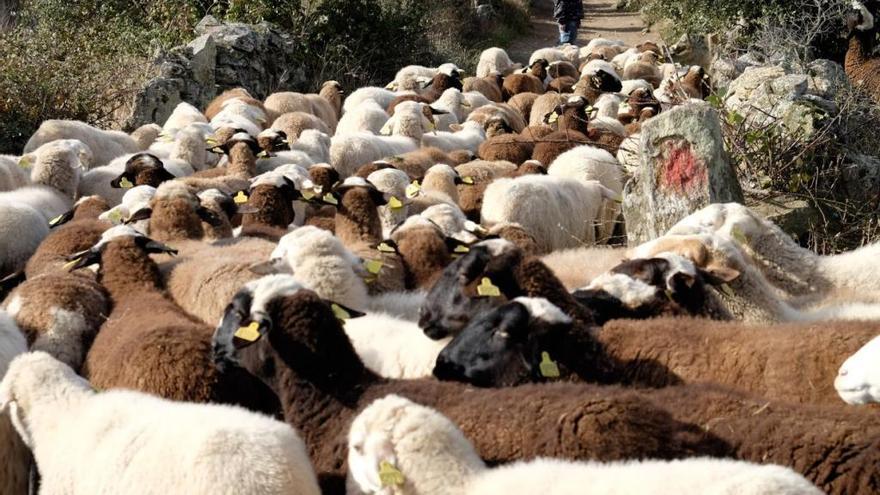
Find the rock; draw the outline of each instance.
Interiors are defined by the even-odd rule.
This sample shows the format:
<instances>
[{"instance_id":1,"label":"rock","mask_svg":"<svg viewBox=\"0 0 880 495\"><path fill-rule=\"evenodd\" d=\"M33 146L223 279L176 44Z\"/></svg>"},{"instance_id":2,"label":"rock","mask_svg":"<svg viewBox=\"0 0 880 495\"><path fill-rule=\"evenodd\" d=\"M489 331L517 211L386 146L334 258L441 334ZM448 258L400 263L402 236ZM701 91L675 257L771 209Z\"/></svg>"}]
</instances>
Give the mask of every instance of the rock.
<instances>
[{"instance_id":1,"label":"rock","mask_svg":"<svg viewBox=\"0 0 880 495\"><path fill-rule=\"evenodd\" d=\"M764 84L787 74L782 67L777 66L747 67L742 75L731 83L726 96L728 105L737 108L745 107L752 97L752 92Z\"/></svg>"},{"instance_id":2,"label":"rock","mask_svg":"<svg viewBox=\"0 0 880 495\"><path fill-rule=\"evenodd\" d=\"M632 183L628 184L629 192L624 199L624 212L630 245L634 245L660 236L682 218L710 203L727 202L743 202L743 195L735 173L724 150L719 119L715 110L705 103L689 103L660 114L642 125L640 149L640 165Z\"/></svg>"},{"instance_id":3,"label":"rock","mask_svg":"<svg viewBox=\"0 0 880 495\"><path fill-rule=\"evenodd\" d=\"M214 98L209 93L217 93L214 91L215 83L216 55L217 51L216 44L213 38L210 34L205 34L192 41L188 46L192 50L191 67L192 79L206 90L205 98Z\"/></svg>"},{"instance_id":4,"label":"rock","mask_svg":"<svg viewBox=\"0 0 880 495\"><path fill-rule=\"evenodd\" d=\"M880 158L851 152L847 157L848 164L844 165L842 192L840 197L845 198L857 204L868 205L876 208L880 199Z\"/></svg>"},{"instance_id":5,"label":"rock","mask_svg":"<svg viewBox=\"0 0 880 495\"><path fill-rule=\"evenodd\" d=\"M809 79L809 89L810 93L826 99L833 100L842 87L848 86L849 82L843 67L839 63L824 59L818 59L810 63L807 68Z\"/></svg>"},{"instance_id":6,"label":"rock","mask_svg":"<svg viewBox=\"0 0 880 495\"><path fill-rule=\"evenodd\" d=\"M723 91L727 90L731 83L740 76L747 66L747 65L732 59L726 58L717 58L711 65L709 72L713 86L718 90Z\"/></svg>"},{"instance_id":7,"label":"rock","mask_svg":"<svg viewBox=\"0 0 880 495\"><path fill-rule=\"evenodd\" d=\"M799 242L805 240L821 223L820 212L806 200L785 195L781 195L770 199L762 200L750 200L745 204L751 209L761 216L774 223Z\"/></svg>"}]
</instances>

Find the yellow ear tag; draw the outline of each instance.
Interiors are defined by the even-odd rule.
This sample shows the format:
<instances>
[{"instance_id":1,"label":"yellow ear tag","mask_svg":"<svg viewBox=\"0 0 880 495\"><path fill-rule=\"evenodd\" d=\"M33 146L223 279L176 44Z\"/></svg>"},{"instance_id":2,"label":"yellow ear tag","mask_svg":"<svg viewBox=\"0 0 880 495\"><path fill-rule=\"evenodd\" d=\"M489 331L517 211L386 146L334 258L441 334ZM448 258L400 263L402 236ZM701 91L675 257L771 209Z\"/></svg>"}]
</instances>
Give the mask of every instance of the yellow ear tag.
<instances>
[{"instance_id":1,"label":"yellow ear tag","mask_svg":"<svg viewBox=\"0 0 880 495\"><path fill-rule=\"evenodd\" d=\"M666 291L665 289L665 295L670 301L673 300L673 295L672 291L667 289Z\"/></svg>"},{"instance_id":2,"label":"yellow ear tag","mask_svg":"<svg viewBox=\"0 0 880 495\"><path fill-rule=\"evenodd\" d=\"M206 138L205 143L210 146L214 147L218 145L219 144L215 137L211 136L211 137Z\"/></svg>"},{"instance_id":3,"label":"yellow ear tag","mask_svg":"<svg viewBox=\"0 0 880 495\"><path fill-rule=\"evenodd\" d=\"M67 271L71 268L77 263L81 260L81 258L77 258L63 265L62 269L66 271Z\"/></svg>"},{"instance_id":4,"label":"yellow ear tag","mask_svg":"<svg viewBox=\"0 0 880 495\"><path fill-rule=\"evenodd\" d=\"M329 204L334 205L338 205L338 200L330 193L328 193L323 196L323 201Z\"/></svg>"},{"instance_id":5,"label":"yellow ear tag","mask_svg":"<svg viewBox=\"0 0 880 495\"><path fill-rule=\"evenodd\" d=\"M474 183L475 183L473 178L469 176L464 176L466 177L462 177L462 182L467 185L474 185Z\"/></svg>"},{"instance_id":6,"label":"yellow ear tag","mask_svg":"<svg viewBox=\"0 0 880 495\"><path fill-rule=\"evenodd\" d=\"M560 372L557 363L551 359L548 352L542 352L542 360L539 366L540 372L543 377L548 378L560 378Z\"/></svg>"},{"instance_id":7,"label":"yellow ear tag","mask_svg":"<svg viewBox=\"0 0 880 495\"><path fill-rule=\"evenodd\" d=\"M464 254L469 252L470 251L468 247L463 245L457 245L453 252L455 253Z\"/></svg>"},{"instance_id":8,"label":"yellow ear tag","mask_svg":"<svg viewBox=\"0 0 880 495\"><path fill-rule=\"evenodd\" d=\"M268 156L268 154L264 149L255 156L259 158L264 158Z\"/></svg>"},{"instance_id":9,"label":"yellow ear tag","mask_svg":"<svg viewBox=\"0 0 880 495\"><path fill-rule=\"evenodd\" d=\"M217 154L224 154L225 152L222 148L218 146L213 148L212 151L213 152Z\"/></svg>"},{"instance_id":10,"label":"yellow ear tag","mask_svg":"<svg viewBox=\"0 0 880 495\"><path fill-rule=\"evenodd\" d=\"M734 226L731 231L731 234L734 240L744 245L748 245L749 243L748 239L741 229L737 226Z\"/></svg>"},{"instance_id":11,"label":"yellow ear tag","mask_svg":"<svg viewBox=\"0 0 880 495\"><path fill-rule=\"evenodd\" d=\"M121 223L123 219L121 211L117 209L113 209L115 210L111 210L108 216L109 219L112 223L117 224Z\"/></svg>"},{"instance_id":12,"label":"yellow ear tag","mask_svg":"<svg viewBox=\"0 0 880 495\"><path fill-rule=\"evenodd\" d=\"M493 284L489 278L483 277L481 283L477 288L477 292L479 296L490 297L500 297L501 293L499 288Z\"/></svg>"},{"instance_id":13,"label":"yellow ear tag","mask_svg":"<svg viewBox=\"0 0 880 495\"><path fill-rule=\"evenodd\" d=\"M249 342L253 342L259 339L260 335L258 329L260 325L256 322L252 322L251 324L245 327L241 327L235 332L234 336Z\"/></svg>"},{"instance_id":14,"label":"yellow ear tag","mask_svg":"<svg viewBox=\"0 0 880 495\"><path fill-rule=\"evenodd\" d=\"M388 244L384 242L382 242L377 246L377 250L384 253L396 253L395 249Z\"/></svg>"},{"instance_id":15,"label":"yellow ear tag","mask_svg":"<svg viewBox=\"0 0 880 495\"><path fill-rule=\"evenodd\" d=\"M388 204L389 208L393 210L397 210L403 208L403 203L397 198L393 196L389 199Z\"/></svg>"},{"instance_id":16,"label":"yellow ear tag","mask_svg":"<svg viewBox=\"0 0 880 495\"><path fill-rule=\"evenodd\" d=\"M364 266L368 272L374 275L378 275L384 265L381 261L375 260L367 260L364 262Z\"/></svg>"},{"instance_id":17,"label":"yellow ear tag","mask_svg":"<svg viewBox=\"0 0 880 495\"><path fill-rule=\"evenodd\" d=\"M63 219L64 215L60 215L50 220L49 224L50 226L54 226L56 225Z\"/></svg>"},{"instance_id":18,"label":"yellow ear tag","mask_svg":"<svg viewBox=\"0 0 880 495\"><path fill-rule=\"evenodd\" d=\"M399 486L405 484L405 477L394 465L387 461L380 462L379 476L382 487L386 487Z\"/></svg>"},{"instance_id":19,"label":"yellow ear tag","mask_svg":"<svg viewBox=\"0 0 880 495\"><path fill-rule=\"evenodd\" d=\"M550 116L548 120L549 123L552 124L557 122L558 121L559 115L555 112L553 112Z\"/></svg>"},{"instance_id":20,"label":"yellow ear tag","mask_svg":"<svg viewBox=\"0 0 880 495\"><path fill-rule=\"evenodd\" d=\"M18 164L21 168L28 169L31 167L31 162L30 158L26 155L24 156L23 156L19 159Z\"/></svg>"},{"instance_id":21,"label":"yellow ear tag","mask_svg":"<svg viewBox=\"0 0 880 495\"><path fill-rule=\"evenodd\" d=\"M237 195L234 198L235 205L236 204L244 204L248 202L248 195L243 192L244 191L239 191Z\"/></svg>"},{"instance_id":22,"label":"yellow ear tag","mask_svg":"<svg viewBox=\"0 0 880 495\"><path fill-rule=\"evenodd\" d=\"M307 189L301 192L304 199L309 200L310 200L316 196L314 192L310 190Z\"/></svg>"},{"instance_id":23,"label":"yellow ear tag","mask_svg":"<svg viewBox=\"0 0 880 495\"><path fill-rule=\"evenodd\" d=\"M130 181L127 178L123 177L119 184L120 184L120 187L124 189L128 189L134 187L134 184Z\"/></svg>"},{"instance_id":24,"label":"yellow ear tag","mask_svg":"<svg viewBox=\"0 0 880 495\"><path fill-rule=\"evenodd\" d=\"M413 198L420 193L421 187L418 181L413 181L406 189L406 196L409 198Z\"/></svg>"},{"instance_id":25,"label":"yellow ear tag","mask_svg":"<svg viewBox=\"0 0 880 495\"><path fill-rule=\"evenodd\" d=\"M343 321L351 318L350 313L340 306L334 303L335 304L331 304L331 308L335 317L338 319Z\"/></svg>"},{"instance_id":26,"label":"yellow ear tag","mask_svg":"<svg viewBox=\"0 0 880 495\"><path fill-rule=\"evenodd\" d=\"M721 291L721 292L730 297L734 297L736 295L735 294L731 287L727 284L723 284L719 287Z\"/></svg>"}]
</instances>

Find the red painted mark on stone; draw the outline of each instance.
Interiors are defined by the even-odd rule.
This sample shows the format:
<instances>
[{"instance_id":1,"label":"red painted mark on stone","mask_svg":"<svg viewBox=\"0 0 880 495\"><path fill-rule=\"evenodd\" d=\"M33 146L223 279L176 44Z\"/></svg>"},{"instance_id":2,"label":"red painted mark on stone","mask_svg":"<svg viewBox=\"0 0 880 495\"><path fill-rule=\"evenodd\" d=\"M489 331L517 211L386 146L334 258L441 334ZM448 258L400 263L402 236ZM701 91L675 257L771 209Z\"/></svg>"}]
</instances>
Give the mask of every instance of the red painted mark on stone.
<instances>
[{"instance_id":1,"label":"red painted mark on stone","mask_svg":"<svg viewBox=\"0 0 880 495\"><path fill-rule=\"evenodd\" d=\"M686 193L704 186L708 178L708 172L704 164L694 154L689 142L681 140L664 142L665 151L663 155L664 159L661 166L660 187L682 193Z\"/></svg>"}]
</instances>

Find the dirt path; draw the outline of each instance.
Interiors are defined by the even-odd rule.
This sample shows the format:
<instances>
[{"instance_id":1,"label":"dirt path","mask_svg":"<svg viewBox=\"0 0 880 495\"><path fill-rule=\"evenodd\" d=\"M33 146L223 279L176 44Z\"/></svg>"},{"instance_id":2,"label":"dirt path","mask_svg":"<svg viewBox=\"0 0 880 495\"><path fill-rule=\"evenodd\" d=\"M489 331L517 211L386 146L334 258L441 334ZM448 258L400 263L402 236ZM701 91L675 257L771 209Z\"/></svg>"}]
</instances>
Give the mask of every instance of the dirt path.
<instances>
[{"instance_id":1,"label":"dirt path","mask_svg":"<svg viewBox=\"0 0 880 495\"><path fill-rule=\"evenodd\" d=\"M621 40L631 46L647 40L659 41L659 35L651 32L643 34L645 27L638 13L622 12L614 8L615 0L584 0L584 20L579 31L577 44L585 45L588 40L599 37ZM534 0L530 31L512 43L507 51L514 61L527 62L530 55L535 49L558 45L558 27L552 15L553 7L553 0Z\"/></svg>"}]
</instances>

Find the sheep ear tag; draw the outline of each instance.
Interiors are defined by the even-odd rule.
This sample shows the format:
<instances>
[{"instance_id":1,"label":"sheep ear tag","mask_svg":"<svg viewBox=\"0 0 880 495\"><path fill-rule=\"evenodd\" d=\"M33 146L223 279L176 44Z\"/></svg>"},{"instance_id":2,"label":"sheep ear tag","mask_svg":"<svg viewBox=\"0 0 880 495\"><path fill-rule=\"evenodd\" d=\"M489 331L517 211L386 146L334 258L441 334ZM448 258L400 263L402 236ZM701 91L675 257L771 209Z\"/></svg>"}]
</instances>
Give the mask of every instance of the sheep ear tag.
<instances>
[{"instance_id":1,"label":"sheep ear tag","mask_svg":"<svg viewBox=\"0 0 880 495\"><path fill-rule=\"evenodd\" d=\"M253 322L246 327L241 327L234 333L234 337L244 340L248 342L255 342L261 337L261 333L259 331L259 322Z\"/></svg>"},{"instance_id":2,"label":"sheep ear tag","mask_svg":"<svg viewBox=\"0 0 880 495\"><path fill-rule=\"evenodd\" d=\"M457 254L465 254L469 252L470 252L470 250L467 246L463 245L457 245L453 251L453 252Z\"/></svg>"},{"instance_id":3,"label":"sheep ear tag","mask_svg":"<svg viewBox=\"0 0 880 495\"><path fill-rule=\"evenodd\" d=\"M119 183L120 187L124 189L129 189L135 186L134 185L128 178L123 177Z\"/></svg>"},{"instance_id":4,"label":"sheep ear tag","mask_svg":"<svg viewBox=\"0 0 880 495\"><path fill-rule=\"evenodd\" d=\"M548 123L552 124L557 122L559 117L559 115L558 113L554 111L549 117L548 119Z\"/></svg>"},{"instance_id":5,"label":"sheep ear tag","mask_svg":"<svg viewBox=\"0 0 880 495\"><path fill-rule=\"evenodd\" d=\"M732 289L728 284L724 283L719 286L720 291L729 297L734 297L735 295L734 291Z\"/></svg>"},{"instance_id":6,"label":"sheep ear tag","mask_svg":"<svg viewBox=\"0 0 880 495\"><path fill-rule=\"evenodd\" d=\"M328 204L333 205L338 205L338 200L330 193L326 193L322 198L323 201Z\"/></svg>"},{"instance_id":7,"label":"sheep ear tag","mask_svg":"<svg viewBox=\"0 0 880 495\"><path fill-rule=\"evenodd\" d=\"M25 169L29 169L32 165L30 157L28 155L24 155L19 159L18 164L21 168Z\"/></svg>"},{"instance_id":8,"label":"sheep ear tag","mask_svg":"<svg viewBox=\"0 0 880 495\"><path fill-rule=\"evenodd\" d=\"M316 195L314 191L310 189L305 189L301 191L302 198L306 200L308 200L306 201L313 199Z\"/></svg>"},{"instance_id":9,"label":"sheep ear tag","mask_svg":"<svg viewBox=\"0 0 880 495\"><path fill-rule=\"evenodd\" d=\"M82 257L77 257L68 262L62 266L62 270L66 271L70 271L71 269L72 268L80 262Z\"/></svg>"},{"instance_id":10,"label":"sheep ear tag","mask_svg":"<svg viewBox=\"0 0 880 495\"><path fill-rule=\"evenodd\" d=\"M541 352L542 359L539 365L539 369L542 376L546 378L560 378L560 372L557 363L551 359L548 352Z\"/></svg>"},{"instance_id":11,"label":"sheep ear tag","mask_svg":"<svg viewBox=\"0 0 880 495\"><path fill-rule=\"evenodd\" d=\"M122 213L119 209L114 209L109 213L108 217L111 222L116 225L120 224L123 220Z\"/></svg>"},{"instance_id":12,"label":"sheep ear tag","mask_svg":"<svg viewBox=\"0 0 880 495\"><path fill-rule=\"evenodd\" d=\"M465 176L460 179L462 179L462 183L466 185L474 185L474 179L471 177L469 176Z\"/></svg>"},{"instance_id":13,"label":"sheep ear tag","mask_svg":"<svg viewBox=\"0 0 880 495\"><path fill-rule=\"evenodd\" d=\"M247 194L243 191L239 191L234 198L234 202L238 205L247 203L249 199Z\"/></svg>"},{"instance_id":14,"label":"sheep ear tag","mask_svg":"<svg viewBox=\"0 0 880 495\"><path fill-rule=\"evenodd\" d=\"M484 277L480 284L477 288L477 292L479 296L488 297L500 297L501 293L499 287L495 286L489 278Z\"/></svg>"},{"instance_id":15,"label":"sheep ear tag","mask_svg":"<svg viewBox=\"0 0 880 495\"><path fill-rule=\"evenodd\" d=\"M384 265L381 261L375 260L367 260L364 262L364 266L368 272L374 275L378 275Z\"/></svg>"},{"instance_id":16,"label":"sheep ear tag","mask_svg":"<svg viewBox=\"0 0 880 495\"><path fill-rule=\"evenodd\" d=\"M331 303L330 305L334 315L337 319L344 323L344 321L350 319L365 316L365 314L346 307L336 303Z\"/></svg>"},{"instance_id":17,"label":"sheep ear tag","mask_svg":"<svg viewBox=\"0 0 880 495\"><path fill-rule=\"evenodd\" d=\"M394 196L391 196L388 202L389 209L396 210L402 209L404 205L401 200Z\"/></svg>"},{"instance_id":18,"label":"sheep ear tag","mask_svg":"<svg viewBox=\"0 0 880 495\"><path fill-rule=\"evenodd\" d=\"M406 194L407 198L413 198L417 196L420 192L421 186L417 180L411 183L406 189Z\"/></svg>"},{"instance_id":19,"label":"sheep ear tag","mask_svg":"<svg viewBox=\"0 0 880 495\"><path fill-rule=\"evenodd\" d=\"M738 226L734 226L731 230L731 235L733 239L739 243L748 246L748 239L742 230Z\"/></svg>"},{"instance_id":20,"label":"sheep ear tag","mask_svg":"<svg viewBox=\"0 0 880 495\"><path fill-rule=\"evenodd\" d=\"M394 465L387 461L381 461L379 468L379 476L382 487L402 486L406 481L404 476Z\"/></svg>"},{"instance_id":21,"label":"sheep ear tag","mask_svg":"<svg viewBox=\"0 0 880 495\"><path fill-rule=\"evenodd\" d=\"M395 248L386 242L383 242L378 245L376 249L381 252L386 253L394 253L398 252L394 249Z\"/></svg>"}]
</instances>

